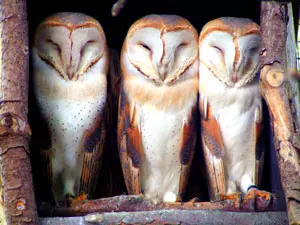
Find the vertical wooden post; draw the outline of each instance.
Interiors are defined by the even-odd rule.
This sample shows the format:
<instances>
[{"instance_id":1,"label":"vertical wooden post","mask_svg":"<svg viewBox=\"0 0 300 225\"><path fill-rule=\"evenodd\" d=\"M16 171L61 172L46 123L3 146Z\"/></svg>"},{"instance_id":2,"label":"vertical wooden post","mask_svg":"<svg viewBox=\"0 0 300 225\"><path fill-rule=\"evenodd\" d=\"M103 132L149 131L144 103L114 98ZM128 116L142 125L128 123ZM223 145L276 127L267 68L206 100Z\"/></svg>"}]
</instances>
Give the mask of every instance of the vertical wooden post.
<instances>
[{"instance_id":1,"label":"vertical wooden post","mask_svg":"<svg viewBox=\"0 0 300 225\"><path fill-rule=\"evenodd\" d=\"M2 0L0 3L0 68L0 157L1 199L0 210L1 212L0 225L9 224L38 224L38 218L36 208L29 151L28 146L31 134L27 119L28 107L28 61L29 57L28 40L28 30L26 4L26 0Z\"/></svg>"},{"instance_id":2,"label":"vertical wooden post","mask_svg":"<svg viewBox=\"0 0 300 225\"><path fill-rule=\"evenodd\" d=\"M292 29L287 29L289 21L293 19L288 16L291 9L290 3L279 1L262 1L261 6L261 33L262 41L260 61L261 72L260 79L260 86L262 94L267 103L270 115L276 154L281 176L281 180L285 195L288 215L290 224L300 224L300 159L299 114L300 110L299 105L299 94L298 83L292 80L287 71L288 67L296 65L290 60L295 60L294 56L287 56L287 54L294 54L295 43L291 42L289 36Z\"/></svg>"}]
</instances>

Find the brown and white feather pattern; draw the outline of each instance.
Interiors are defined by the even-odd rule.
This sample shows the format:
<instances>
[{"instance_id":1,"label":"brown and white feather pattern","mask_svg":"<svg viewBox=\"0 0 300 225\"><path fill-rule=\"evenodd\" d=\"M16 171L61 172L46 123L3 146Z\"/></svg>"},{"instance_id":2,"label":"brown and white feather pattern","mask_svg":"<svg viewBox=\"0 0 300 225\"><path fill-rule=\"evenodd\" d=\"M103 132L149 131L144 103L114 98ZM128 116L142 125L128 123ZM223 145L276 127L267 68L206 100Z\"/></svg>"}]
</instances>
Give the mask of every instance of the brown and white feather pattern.
<instances>
[{"instance_id":1,"label":"brown and white feather pattern","mask_svg":"<svg viewBox=\"0 0 300 225\"><path fill-rule=\"evenodd\" d=\"M123 45L121 56L121 65L123 80L122 88L131 107L130 113L131 123L138 127L138 135L141 140L140 176L140 184L145 196L155 202L166 201L174 202L182 194L187 183L189 168L193 154L195 137L193 129L190 125L196 116L192 109L196 108L198 85L198 63L197 32L188 21L178 16L150 15L135 22L129 30ZM187 136L191 136L190 145L186 145ZM191 135L186 135L185 126L190 130ZM188 159L183 161L184 155ZM185 178L180 179L183 173Z\"/></svg>"},{"instance_id":2,"label":"brown and white feather pattern","mask_svg":"<svg viewBox=\"0 0 300 225\"><path fill-rule=\"evenodd\" d=\"M53 191L56 200L63 199L67 193L76 196L83 193L90 195L93 188L89 187L80 190L80 186L86 186L81 183L86 182L93 186L98 177L91 178L94 182L90 182L89 176L94 176L94 170L98 172L103 148L103 137L104 133L103 120L107 93L107 82L106 75L109 63L105 36L100 24L94 19L81 13L58 13L47 18L41 23L36 31L32 53L34 71L33 76L35 96L42 115L47 120L51 136L51 155L50 166L53 185Z\"/></svg>"},{"instance_id":3,"label":"brown and white feather pattern","mask_svg":"<svg viewBox=\"0 0 300 225\"><path fill-rule=\"evenodd\" d=\"M200 34L199 41L199 58L200 62L199 71L199 81L200 103L200 109L202 114L202 124L210 129L213 125L218 130L213 134L208 132L203 128L202 134L207 166L210 172L209 177L211 184L218 183L224 186L217 189L227 194L239 191L246 193L249 185L257 185L255 181L256 143L257 143L256 126L262 122L256 122L256 115L258 110L261 114L261 97L258 84L258 66L260 42L259 31L259 26L250 19L225 17L213 20L207 23L203 28ZM216 155L208 145L204 139L205 133L207 139L212 140L216 143L217 150L221 155ZM216 174L224 174L225 178L218 178ZM209 110L211 115L205 118L203 116L208 114L206 110ZM211 190L211 193L215 194L219 191ZM219 168L214 171L212 168ZM217 138L220 133L221 138Z\"/></svg>"}]
</instances>

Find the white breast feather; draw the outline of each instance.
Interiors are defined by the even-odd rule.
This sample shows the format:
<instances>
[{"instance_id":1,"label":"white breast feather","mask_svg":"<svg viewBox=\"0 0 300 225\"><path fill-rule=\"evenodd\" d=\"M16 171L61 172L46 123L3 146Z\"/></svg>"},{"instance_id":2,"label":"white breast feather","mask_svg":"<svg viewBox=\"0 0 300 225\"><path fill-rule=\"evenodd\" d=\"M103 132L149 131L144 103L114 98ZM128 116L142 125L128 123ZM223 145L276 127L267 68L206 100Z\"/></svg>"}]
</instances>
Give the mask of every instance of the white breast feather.
<instances>
[{"instance_id":1,"label":"white breast feather","mask_svg":"<svg viewBox=\"0 0 300 225\"><path fill-rule=\"evenodd\" d=\"M211 72L204 66L200 64L200 74L199 85L205 88L200 94L206 96L211 107L212 105L213 113L219 123L225 147L225 154L224 158L225 172L227 187L227 193L232 193L238 191L246 192L248 187L254 183L255 154L254 147L255 140L254 133L254 120L255 110L261 103L261 96L259 90L258 82L241 88L230 88L226 86L211 74Z\"/></svg>"},{"instance_id":2,"label":"white breast feather","mask_svg":"<svg viewBox=\"0 0 300 225\"><path fill-rule=\"evenodd\" d=\"M64 96L59 98L51 99L47 95L43 94L39 88L35 90L37 99L42 115L49 123L49 128L51 132L52 158L52 169L54 184L54 188L57 199L62 199L67 192L76 196L78 195L83 157L83 151L81 147L83 134L95 121L97 116L104 108L106 100L106 75L99 72L103 67L102 62L96 63L93 68L84 75L84 79L77 81L65 81L58 75L56 71L40 60L36 59L35 71L34 80L38 79L41 75L48 80L50 89L51 85L55 85L56 90L61 90L64 92L70 87L81 89L82 86L87 86L86 91L89 92L88 86L99 85L103 86L97 95L91 97L87 94L77 93L71 93L75 98L70 100ZM59 180L64 180L65 186L61 188Z\"/></svg>"},{"instance_id":3,"label":"white breast feather","mask_svg":"<svg viewBox=\"0 0 300 225\"><path fill-rule=\"evenodd\" d=\"M189 114L190 108L187 107L181 111L177 112L159 111L148 105L144 104L140 109L140 129L142 137L143 149L144 152L143 159L141 166L141 185L147 198L149 198L154 201L161 201L165 196L167 194L173 193L173 195L177 196L179 191L180 171L181 165L179 155L182 137L182 128L187 121L187 117Z\"/></svg>"}]
</instances>

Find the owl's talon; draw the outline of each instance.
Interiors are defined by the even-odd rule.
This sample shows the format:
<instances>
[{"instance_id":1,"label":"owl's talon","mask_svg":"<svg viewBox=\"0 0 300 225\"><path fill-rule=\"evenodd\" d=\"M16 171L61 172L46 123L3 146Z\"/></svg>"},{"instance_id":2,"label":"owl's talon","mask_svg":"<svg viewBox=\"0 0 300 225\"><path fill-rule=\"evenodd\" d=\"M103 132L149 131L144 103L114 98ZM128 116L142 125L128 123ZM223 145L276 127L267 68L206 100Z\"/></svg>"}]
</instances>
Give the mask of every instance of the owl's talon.
<instances>
[{"instance_id":1,"label":"owl's talon","mask_svg":"<svg viewBox=\"0 0 300 225\"><path fill-rule=\"evenodd\" d=\"M257 209L258 210L262 210L266 209L271 205L273 198L272 194L269 192L257 189L258 188L251 188L243 198L243 205L248 205L252 203L253 210Z\"/></svg>"},{"instance_id":2,"label":"owl's talon","mask_svg":"<svg viewBox=\"0 0 300 225\"><path fill-rule=\"evenodd\" d=\"M217 197L217 198L219 201L223 201L228 200L234 202L234 204L236 208L240 208L242 201L242 194L240 192L236 192L236 193L225 195L223 194L219 194Z\"/></svg>"},{"instance_id":3,"label":"owl's talon","mask_svg":"<svg viewBox=\"0 0 300 225\"><path fill-rule=\"evenodd\" d=\"M72 194L68 193L66 195L65 193L65 198L63 199L67 201L71 201L75 198L74 197Z\"/></svg>"},{"instance_id":4,"label":"owl's talon","mask_svg":"<svg viewBox=\"0 0 300 225\"><path fill-rule=\"evenodd\" d=\"M195 197L193 198L186 203L192 203L199 202L201 200L197 197Z\"/></svg>"},{"instance_id":5,"label":"owl's talon","mask_svg":"<svg viewBox=\"0 0 300 225\"><path fill-rule=\"evenodd\" d=\"M84 201L88 199L88 194L85 193L73 199L73 201Z\"/></svg>"},{"instance_id":6,"label":"owl's talon","mask_svg":"<svg viewBox=\"0 0 300 225\"><path fill-rule=\"evenodd\" d=\"M139 193L141 194L132 195L132 200L130 201L143 201L145 199L145 195L143 193Z\"/></svg>"},{"instance_id":7,"label":"owl's talon","mask_svg":"<svg viewBox=\"0 0 300 225\"><path fill-rule=\"evenodd\" d=\"M176 202L181 203L183 202L183 195L182 194L178 194L176 200Z\"/></svg>"},{"instance_id":8,"label":"owl's talon","mask_svg":"<svg viewBox=\"0 0 300 225\"><path fill-rule=\"evenodd\" d=\"M241 193L239 192L235 193L226 195L222 194L219 194L218 197L220 201L229 200L235 200L240 199Z\"/></svg>"},{"instance_id":9,"label":"owl's talon","mask_svg":"<svg viewBox=\"0 0 300 225\"><path fill-rule=\"evenodd\" d=\"M72 194L68 193L66 193L63 201L64 202L64 206L69 207L71 203L74 199L74 196Z\"/></svg>"}]
</instances>

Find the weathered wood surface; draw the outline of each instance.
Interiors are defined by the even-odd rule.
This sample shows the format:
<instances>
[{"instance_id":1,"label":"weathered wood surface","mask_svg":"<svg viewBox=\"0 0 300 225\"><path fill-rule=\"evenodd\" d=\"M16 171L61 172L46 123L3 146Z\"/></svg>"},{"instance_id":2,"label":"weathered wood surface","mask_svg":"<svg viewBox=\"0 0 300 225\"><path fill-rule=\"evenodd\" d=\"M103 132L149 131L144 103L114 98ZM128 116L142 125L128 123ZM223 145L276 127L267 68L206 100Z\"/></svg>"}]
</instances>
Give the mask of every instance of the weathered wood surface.
<instances>
[{"instance_id":1,"label":"weathered wood surface","mask_svg":"<svg viewBox=\"0 0 300 225\"><path fill-rule=\"evenodd\" d=\"M1 19L0 26L0 31L1 35L0 42L0 130L0 166L1 188L1 202L0 206L1 210L1 225L10 224L38 224L38 219L36 209L33 184L28 145L31 133L27 118L28 108L28 59L29 55L28 42L28 30L26 4L26 0L2 0L0 3L0 15Z\"/></svg>"},{"instance_id":2,"label":"weathered wood surface","mask_svg":"<svg viewBox=\"0 0 300 225\"><path fill-rule=\"evenodd\" d=\"M274 195L271 197L269 202L263 207L256 202L261 200L260 197L248 199L242 197L237 201L229 200L210 202L196 202L192 203L188 202L182 203L169 203L154 204L146 200L140 196L128 195L121 195L114 197L83 201L74 201L69 204L65 202L59 202L55 204L47 203L43 203L38 207L39 215L42 216L80 216L92 213L115 212L130 212L141 211L164 210L168 210L170 209L179 211L184 210L211 210L234 211L246 212L261 211L271 211L276 210L276 200Z\"/></svg>"},{"instance_id":3,"label":"weathered wood surface","mask_svg":"<svg viewBox=\"0 0 300 225\"><path fill-rule=\"evenodd\" d=\"M142 225L147 224L155 225L153 224L181 224L198 225L202 224L209 225L222 224L255 225L253 224L274 225L274 224L283 225L288 224L287 216L285 212L276 212L254 213L248 213L226 212L218 211L196 210L183 210L179 211L169 210L158 210L160 211L142 212L130 212L93 214L82 217L71 217L59 218L55 217L49 218L40 218L41 225L73 225L78 224L87 225L98 224L96 225L119 224L125 225L134 224Z\"/></svg>"},{"instance_id":4,"label":"weathered wood surface","mask_svg":"<svg viewBox=\"0 0 300 225\"><path fill-rule=\"evenodd\" d=\"M261 26L262 48L260 60L261 73L260 78L260 86L262 94L267 103L271 119L271 123L274 137L274 144L280 171L282 185L285 193L288 216L290 224L300 224L300 153L299 124L298 117L300 109L297 102L299 97L299 93L297 93L297 83L293 83L287 71L289 64L286 60L292 58L285 55L292 53L287 50L287 32L292 31L287 29L289 11L289 3L285 2L267 1L262 1L261 6Z\"/></svg>"}]
</instances>

